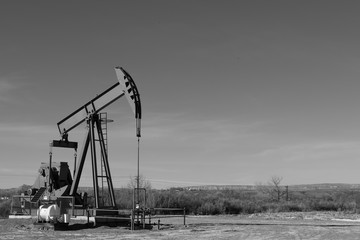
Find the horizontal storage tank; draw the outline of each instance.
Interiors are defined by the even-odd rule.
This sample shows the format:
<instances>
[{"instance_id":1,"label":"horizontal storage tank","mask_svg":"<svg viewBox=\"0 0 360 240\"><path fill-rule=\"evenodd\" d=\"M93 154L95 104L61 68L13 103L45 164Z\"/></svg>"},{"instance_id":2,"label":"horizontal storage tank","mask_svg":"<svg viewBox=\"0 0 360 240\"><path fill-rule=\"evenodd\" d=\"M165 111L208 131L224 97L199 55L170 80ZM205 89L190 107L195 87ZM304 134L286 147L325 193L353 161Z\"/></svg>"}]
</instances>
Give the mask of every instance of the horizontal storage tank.
<instances>
[{"instance_id":1,"label":"horizontal storage tank","mask_svg":"<svg viewBox=\"0 0 360 240\"><path fill-rule=\"evenodd\" d=\"M48 222L53 221L59 217L60 217L60 208L55 204L51 204L53 205L42 205L39 207L38 214L39 221L44 221Z\"/></svg>"}]
</instances>

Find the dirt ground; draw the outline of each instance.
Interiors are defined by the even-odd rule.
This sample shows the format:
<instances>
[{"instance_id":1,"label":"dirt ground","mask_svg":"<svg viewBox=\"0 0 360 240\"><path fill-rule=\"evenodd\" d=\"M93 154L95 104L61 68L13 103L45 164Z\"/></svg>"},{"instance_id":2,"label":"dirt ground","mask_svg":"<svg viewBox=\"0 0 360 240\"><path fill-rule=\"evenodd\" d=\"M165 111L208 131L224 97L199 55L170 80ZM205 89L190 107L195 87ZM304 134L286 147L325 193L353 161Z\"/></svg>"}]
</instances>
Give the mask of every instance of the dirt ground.
<instances>
[{"instance_id":1,"label":"dirt ground","mask_svg":"<svg viewBox=\"0 0 360 240\"><path fill-rule=\"evenodd\" d=\"M92 228L87 228L84 222L76 221L71 220L70 230L62 230L42 229L33 225L34 219L0 219L0 239L132 239L170 239L174 240L187 239L207 240L214 239L292 239L325 239L329 240L348 239L360 239L360 215L356 214L348 214L333 212L310 212L308 213L274 213L247 215L227 216L187 216L185 227L182 218L166 219L161 219L160 229L155 225L152 230L136 230L132 231L125 227L108 227L104 226ZM155 217L153 222L158 222Z\"/></svg>"}]
</instances>

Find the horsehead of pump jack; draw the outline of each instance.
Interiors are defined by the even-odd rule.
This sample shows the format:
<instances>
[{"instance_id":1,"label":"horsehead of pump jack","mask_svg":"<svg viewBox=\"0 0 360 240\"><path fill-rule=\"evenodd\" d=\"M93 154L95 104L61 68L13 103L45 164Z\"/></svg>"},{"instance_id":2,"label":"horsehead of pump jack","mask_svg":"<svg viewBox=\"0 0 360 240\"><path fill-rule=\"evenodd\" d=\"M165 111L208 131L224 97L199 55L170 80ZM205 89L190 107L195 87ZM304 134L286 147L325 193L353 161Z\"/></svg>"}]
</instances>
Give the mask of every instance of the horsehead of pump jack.
<instances>
[{"instance_id":1,"label":"horsehead of pump jack","mask_svg":"<svg viewBox=\"0 0 360 240\"><path fill-rule=\"evenodd\" d=\"M137 88L131 76L124 69L120 67L116 67L115 69L118 80L127 99L135 115L136 123L136 135L137 137L141 137L141 105L140 96Z\"/></svg>"}]
</instances>

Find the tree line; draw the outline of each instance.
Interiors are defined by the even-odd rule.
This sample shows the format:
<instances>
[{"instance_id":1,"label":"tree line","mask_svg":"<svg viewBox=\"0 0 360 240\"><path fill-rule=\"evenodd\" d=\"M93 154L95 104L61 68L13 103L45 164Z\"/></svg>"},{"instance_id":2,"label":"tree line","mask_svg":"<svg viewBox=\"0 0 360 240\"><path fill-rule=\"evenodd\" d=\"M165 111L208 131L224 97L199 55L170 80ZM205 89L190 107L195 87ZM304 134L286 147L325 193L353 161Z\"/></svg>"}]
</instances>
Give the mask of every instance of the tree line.
<instances>
[{"instance_id":1,"label":"tree line","mask_svg":"<svg viewBox=\"0 0 360 240\"><path fill-rule=\"evenodd\" d=\"M230 189L218 190L195 190L197 191L176 188L164 190L159 190L150 188L146 190L146 196L147 200L146 205L147 208L185 208L187 214L202 215L231 214L249 214L265 212L315 211L335 211L358 212L360 208L360 189L320 190L313 189L309 190L294 191L290 188L286 189L284 186L262 185L252 190L242 190ZM0 190L0 196L8 196L9 199L0 199L0 217L7 217L10 213L10 208L13 195L19 194L27 190L30 186L24 185L17 189L5 190ZM115 197L117 205L119 209L131 209L133 205L133 189L128 188L115 189ZM91 192L89 192L89 202L91 205ZM288 194L283 194L286 190Z\"/></svg>"},{"instance_id":2,"label":"tree line","mask_svg":"<svg viewBox=\"0 0 360 240\"><path fill-rule=\"evenodd\" d=\"M276 185L261 185L252 190L234 189L212 190L189 190L178 188L174 188L165 190L149 189L146 190L147 199L146 208L185 208L187 214L200 215L235 214L249 214L265 212L285 212L332 211L342 211L356 213L360 210L360 189L341 189L337 190L331 189L292 190L290 187ZM133 206L133 189L129 188L115 189L115 197L117 205L120 209L131 209ZM89 194L91 203L91 194Z\"/></svg>"}]
</instances>

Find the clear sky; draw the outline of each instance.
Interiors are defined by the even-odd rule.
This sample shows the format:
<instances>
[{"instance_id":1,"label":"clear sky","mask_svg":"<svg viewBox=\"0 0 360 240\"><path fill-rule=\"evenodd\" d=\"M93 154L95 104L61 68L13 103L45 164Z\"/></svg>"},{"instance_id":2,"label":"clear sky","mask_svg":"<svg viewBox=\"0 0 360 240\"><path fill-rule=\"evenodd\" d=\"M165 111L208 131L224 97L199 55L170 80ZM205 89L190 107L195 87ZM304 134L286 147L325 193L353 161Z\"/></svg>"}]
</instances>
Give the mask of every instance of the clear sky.
<instances>
[{"instance_id":1,"label":"clear sky","mask_svg":"<svg viewBox=\"0 0 360 240\"><path fill-rule=\"evenodd\" d=\"M142 135L140 146L140 172L157 188L206 184L254 184L268 181L274 175L283 177L283 184L330 183L359 183L360 153L360 3L356 1L277 1L199 1L24 1L10 0L0 2L0 189L34 183L40 163L49 161L49 140L59 139L56 123L89 100L116 82L114 67L122 66L132 75L140 92L143 110ZM109 125L109 148L110 164L115 187L126 186L130 176L136 175L137 141L135 134L135 120L125 97L107 108L108 116L115 121ZM53 161L67 161L73 166L73 151L54 149ZM70 133L70 140L82 142L83 126ZM84 171L82 180L84 185L91 185L91 171Z\"/></svg>"}]
</instances>

